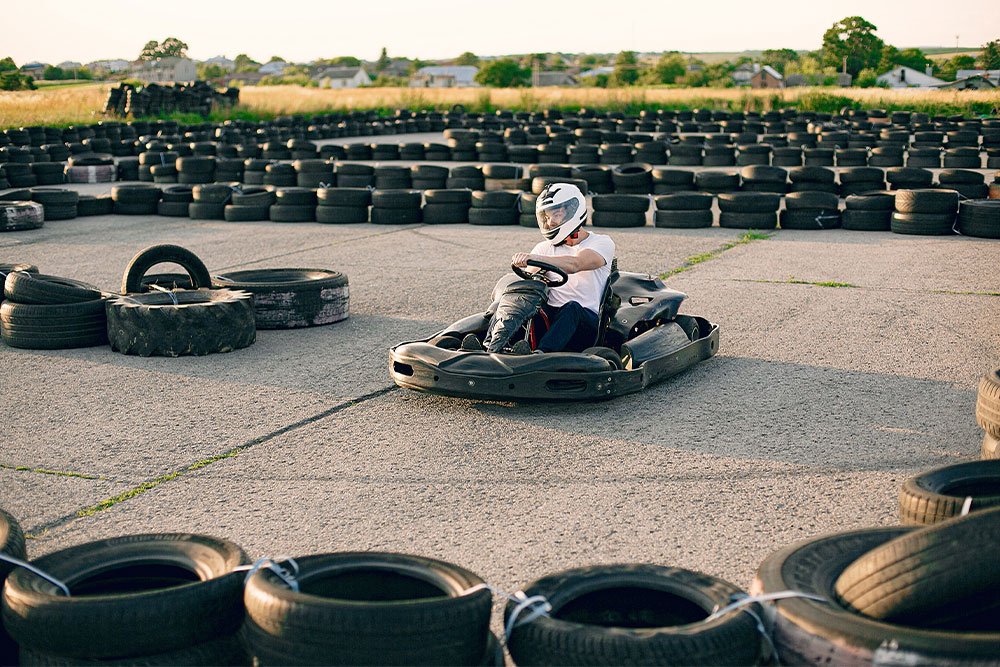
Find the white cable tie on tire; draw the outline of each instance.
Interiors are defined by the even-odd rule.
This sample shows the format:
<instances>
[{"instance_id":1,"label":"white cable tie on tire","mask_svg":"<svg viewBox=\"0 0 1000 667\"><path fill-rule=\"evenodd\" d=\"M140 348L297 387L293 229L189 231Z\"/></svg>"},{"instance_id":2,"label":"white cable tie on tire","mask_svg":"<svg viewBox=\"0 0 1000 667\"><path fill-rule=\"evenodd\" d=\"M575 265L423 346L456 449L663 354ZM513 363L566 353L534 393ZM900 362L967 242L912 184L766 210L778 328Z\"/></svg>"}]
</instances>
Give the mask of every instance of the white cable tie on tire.
<instances>
[{"instance_id":1,"label":"white cable tie on tire","mask_svg":"<svg viewBox=\"0 0 1000 667\"><path fill-rule=\"evenodd\" d=\"M5 561L17 566L21 567L42 578L58 587L68 597L72 597L68 587L60 580L48 574L29 563L4 553L0 551L0 561Z\"/></svg>"},{"instance_id":2,"label":"white cable tie on tire","mask_svg":"<svg viewBox=\"0 0 1000 667\"><path fill-rule=\"evenodd\" d=\"M703 622L708 622L716 619L730 612L738 609L750 615L754 620L756 628L768 645L772 657L776 665L781 664L777 651L770 632L759 615L747 607L752 604L791 598L802 598L820 602L828 602L823 598L817 595L789 590L753 596L744 593L737 593L730 596L732 602L724 607L715 609Z\"/></svg>"},{"instance_id":3,"label":"white cable tie on tire","mask_svg":"<svg viewBox=\"0 0 1000 667\"><path fill-rule=\"evenodd\" d=\"M245 565L236 567L233 571L248 571L244 581L244 586L258 570L265 569L269 569L294 591L299 593L299 586L295 577L299 572L299 567L297 563L293 558L286 556L280 556L275 559L264 557L260 558L251 565ZM290 572L281 566L277 561L282 561L289 564L295 572Z\"/></svg>"},{"instance_id":4,"label":"white cable tie on tire","mask_svg":"<svg viewBox=\"0 0 1000 667\"><path fill-rule=\"evenodd\" d=\"M973 500L973 496L967 496L964 501L959 516L966 516L970 511Z\"/></svg>"},{"instance_id":5,"label":"white cable tie on tire","mask_svg":"<svg viewBox=\"0 0 1000 667\"><path fill-rule=\"evenodd\" d=\"M175 295L172 290L169 290L159 285L154 284L150 284L146 286L151 289L159 291L165 293L169 295L175 307L180 305Z\"/></svg>"},{"instance_id":6,"label":"white cable tie on tire","mask_svg":"<svg viewBox=\"0 0 1000 667\"><path fill-rule=\"evenodd\" d=\"M515 628L533 621L540 616L548 616L552 610L552 606L544 596L540 595L528 596L522 591L511 594L485 583L481 583L463 591L460 595L469 595L484 589L506 598L510 601L518 603L512 611L506 624L503 644L506 645L511 633ZM526 617L519 620L520 614L534 605L538 605L529 611Z\"/></svg>"}]
</instances>

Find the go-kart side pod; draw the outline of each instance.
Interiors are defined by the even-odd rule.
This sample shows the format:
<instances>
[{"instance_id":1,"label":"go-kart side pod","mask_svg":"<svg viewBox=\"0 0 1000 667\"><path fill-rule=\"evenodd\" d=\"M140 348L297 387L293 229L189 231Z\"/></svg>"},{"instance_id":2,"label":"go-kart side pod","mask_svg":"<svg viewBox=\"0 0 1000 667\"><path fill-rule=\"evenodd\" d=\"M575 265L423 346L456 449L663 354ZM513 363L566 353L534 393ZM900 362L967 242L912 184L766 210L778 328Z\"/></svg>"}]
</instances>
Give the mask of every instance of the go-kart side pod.
<instances>
[{"instance_id":1,"label":"go-kart side pod","mask_svg":"<svg viewBox=\"0 0 1000 667\"><path fill-rule=\"evenodd\" d=\"M399 344L390 350L389 372L393 380L401 387L448 396L494 400L584 400L605 399L636 392L679 373L716 353L719 345L719 327L704 318L680 315L674 321L662 324L634 338L624 346L626 368L618 369L602 357L590 354L565 352L525 355L514 355L447 349L428 343L430 339ZM678 344L673 332L680 322L685 329L697 327L697 340L685 339ZM672 346L667 339L675 341Z\"/></svg>"}]
</instances>

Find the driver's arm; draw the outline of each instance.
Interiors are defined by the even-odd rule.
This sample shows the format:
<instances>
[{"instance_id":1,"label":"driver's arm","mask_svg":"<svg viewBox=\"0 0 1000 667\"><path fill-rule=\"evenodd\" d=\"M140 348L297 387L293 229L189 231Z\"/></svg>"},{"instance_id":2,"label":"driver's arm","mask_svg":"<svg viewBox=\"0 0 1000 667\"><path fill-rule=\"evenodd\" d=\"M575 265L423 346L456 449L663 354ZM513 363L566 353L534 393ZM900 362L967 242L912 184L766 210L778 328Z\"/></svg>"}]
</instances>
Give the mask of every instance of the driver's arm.
<instances>
[{"instance_id":1,"label":"driver's arm","mask_svg":"<svg viewBox=\"0 0 1000 667\"><path fill-rule=\"evenodd\" d=\"M606 265L606 260L597 251L586 249L575 255L550 256L524 253L518 253L513 256L512 263L524 269L528 260L542 261L556 266L569 274L596 269Z\"/></svg>"}]
</instances>

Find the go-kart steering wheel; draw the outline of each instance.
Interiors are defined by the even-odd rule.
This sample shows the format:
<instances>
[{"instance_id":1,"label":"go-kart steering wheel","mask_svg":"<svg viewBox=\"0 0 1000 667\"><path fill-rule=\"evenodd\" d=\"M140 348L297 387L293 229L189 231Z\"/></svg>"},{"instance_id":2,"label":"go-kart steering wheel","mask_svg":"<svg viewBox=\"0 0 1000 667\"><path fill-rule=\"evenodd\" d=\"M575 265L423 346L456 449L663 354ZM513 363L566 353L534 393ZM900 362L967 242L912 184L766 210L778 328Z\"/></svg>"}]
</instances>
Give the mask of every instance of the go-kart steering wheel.
<instances>
[{"instance_id":1,"label":"go-kart steering wheel","mask_svg":"<svg viewBox=\"0 0 1000 667\"><path fill-rule=\"evenodd\" d=\"M558 287L564 285L568 279L568 275L565 271L554 265L546 262L535 260L527 260L527 265L536 267L543 270L538 272L528 272L512 263L511 267L512 271L520 277L529 280L538 280L545 283L549 287ZM543 273L547 271L557 274L557 280L552 280Z\"/></svg>"}]
</instances>

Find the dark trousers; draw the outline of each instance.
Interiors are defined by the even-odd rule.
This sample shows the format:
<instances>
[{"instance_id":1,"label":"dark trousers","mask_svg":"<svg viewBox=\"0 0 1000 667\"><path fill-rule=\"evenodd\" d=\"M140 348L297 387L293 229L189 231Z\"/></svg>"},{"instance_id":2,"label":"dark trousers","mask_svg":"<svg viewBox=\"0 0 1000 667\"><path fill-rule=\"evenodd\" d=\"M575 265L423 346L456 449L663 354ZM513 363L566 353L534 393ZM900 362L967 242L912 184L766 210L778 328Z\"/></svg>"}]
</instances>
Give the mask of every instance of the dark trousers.
<instances>
[{"instance_id":1,"label":"dark trousers","mask_svg":"<svg viewBox=\"0 0 1000 667\"><path fill-rule=\"evenodd\" d=\"M579 352L594 345L598 330L598 315L583 307L578 302L570 302L560 307L554 307L544 303L542 307L549 321L549 328L542 338L537 347L544 352L557 352L562 351Z\"/></svg>"}]
</instances>

